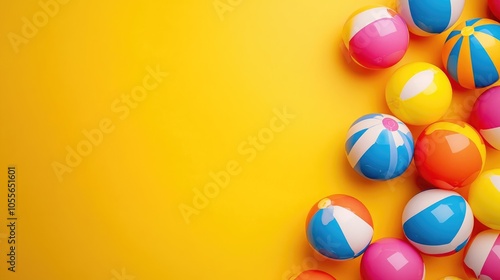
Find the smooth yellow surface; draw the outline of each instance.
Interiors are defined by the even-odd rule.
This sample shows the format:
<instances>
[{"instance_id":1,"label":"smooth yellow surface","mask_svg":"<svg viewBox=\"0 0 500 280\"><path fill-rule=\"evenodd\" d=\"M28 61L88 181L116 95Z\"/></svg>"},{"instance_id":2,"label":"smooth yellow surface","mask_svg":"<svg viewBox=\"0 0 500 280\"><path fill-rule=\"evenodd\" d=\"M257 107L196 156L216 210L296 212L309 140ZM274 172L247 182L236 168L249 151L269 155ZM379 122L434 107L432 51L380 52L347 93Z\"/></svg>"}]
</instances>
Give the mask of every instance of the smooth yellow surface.
<instances>
[{"instance_id":1,"label":"smooth yellow surface","mask_svg":"<svg viewBox=\"0 0 500 280\"><path fill-rule=\"evenodd\" d=\"M339 279L359 279L359 259L335 263L316 257L306 242L304 224L309 209L319 198L336 193L347 193L364 202L371 212L374 222L374 238L402 237L401 214L405 204L418 190L414 165L401 178L388 182L371 182L360 177L350 168L344 153L344 138L350 124L361 115L374 112L389 113L384 96L385 82L397 67L413 61L424 61L440 65L440 49L446 35L427 38L412 37L409 50L402 62L390 69L375 71L361 69L344 55L341 36L343 23L352 12L366 4L396 5L394 1L275 1L271 0L171 1L89 1L70 0L49 9L52 15L45 18L39 1L20 0L0 2L0 112L1 130L0 169L3 173L0 194L0 279L144 280L159 279L288 279L307 268L323 269ZM17 177L16 273L7 271L7 174L9 165L15 165ZM425 257L428 280L454 274L464 279L461 253L445 258ZM445 118L466 119L478 92L455 89L454 100ZM461 19L486 15L486 0L468 1ZM489 148L486 168L491 169L500 161L500 153ZM415 137L423 128L411 127ZM30 28L35 20L40 27Z\"/></svg>"},{"instance_id":2,"label":"smooth yellow surface","mask_svg":"<svg viewBox=\"0 0 500 280\"><path fill-rule=\"evenodd\" d=\"M468 199L469 199L469 203L474 214L477 219L490 228L500 230L500 206L497 201L500 201L500 191L496 185L495 187L493 180L500 177L500 169L494 169L492 170L486 170L471 184Z\"/></svg>"},{"instance_id":3,"label":"smooth yellow surface","mask_svg":"<svg viewBox=\"0 0 500 280\"><path fill-rule=\"evenodd\" d=\"M452 89L450 81L444 72L436 66L432 64L423 62L414 62L405 65L397 69L387 82L385 90L387 104L392 114L407 124L420 125L428 125L439 120L447 111L452 101ZM418 85L421 90L417 93L415 89L410 90L414 85ZM422 76L428 77L430 73L433 79L429 81ZM414 95L407 96L410 92Z\"/></svg>"}]
</instances>

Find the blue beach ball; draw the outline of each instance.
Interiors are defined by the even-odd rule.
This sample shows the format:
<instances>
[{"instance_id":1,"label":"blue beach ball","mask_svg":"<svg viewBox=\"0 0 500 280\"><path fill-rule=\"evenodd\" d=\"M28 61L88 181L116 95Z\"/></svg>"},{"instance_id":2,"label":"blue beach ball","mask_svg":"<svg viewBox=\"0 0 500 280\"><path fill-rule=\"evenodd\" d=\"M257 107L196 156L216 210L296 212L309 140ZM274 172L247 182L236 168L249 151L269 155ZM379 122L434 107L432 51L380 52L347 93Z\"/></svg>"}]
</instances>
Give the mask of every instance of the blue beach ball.
<instances>
[{"instance_id":1,"label":"blue beach ball","mask_svg":"<svg viewBox=\"0 0 500 280\"><path fill-rule=\"evenodd\" d=\"M334 260L346 260L355 258L359 256L364 252L371 242L374 233L373 222L370 212L362 202L351 196L343 194L335 194L324 198L317 202L311 209L308 214L306 221L306 233L309 243L314 250L324 256Z\"/></svg>"},{"instance_id":2,"label":"blue beach ball","mask_svg":"<svg viewBox=\"0 0 500 280\"><path fill-rule=\"evenodd\" d=\"M356 172L369 179L378 180L388 180L399 176L407 169L413 158L414 146L413 136L407 126L400 120L390 115L384 114L368 114L358 119L353 123L348 131L345 146L345 151L349 162Z\"/></svg>"},{"instance_id":3,"label":"blue beach ball","mask_svg":"<svg viewBox=\"0 0 500 280\"><path fill-rule=\"evenodd\" d=\"M459 194L453 191L438 189L431 189L422 192L414 196L407 204L404 209L402 217L403 230L405 235L409 242L421 252L425 254L440 256L453 254L461 250L465 246L469 239L473 228L474 220L472 211L466 200Z\"/></svg>"},{"instance_id":4,"label":"blue beach ball","mask_svg":"<svg viewBox=\"0 0 500 280\"><path fill-rule=\"evenodd\" d=\"M445 31L456 23L463 11L465 0L398 0L397 12L403 17L407 24L409 29L413 34L421 36L427 36L439 34Z\"/></svg>"}]
</instances>

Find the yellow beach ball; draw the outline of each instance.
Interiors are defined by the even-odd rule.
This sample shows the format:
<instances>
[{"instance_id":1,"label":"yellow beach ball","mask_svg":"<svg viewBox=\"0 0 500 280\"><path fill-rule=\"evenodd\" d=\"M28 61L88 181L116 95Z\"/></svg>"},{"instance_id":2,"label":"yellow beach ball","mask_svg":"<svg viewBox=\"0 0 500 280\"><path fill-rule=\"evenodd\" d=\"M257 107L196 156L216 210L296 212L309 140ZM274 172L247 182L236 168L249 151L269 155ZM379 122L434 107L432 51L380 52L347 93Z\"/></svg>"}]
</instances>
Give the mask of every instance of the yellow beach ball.
<instances>
[{"instance_id":1,"label":"yellow beach ball","mask_svg":"<svg viewBox=\"0 0 500 280\"><path fill-rule=\"evenodd\" d=\"M481 223L493 229L500 230L500 169L493 169L484 172L471 184L469 192L468 200L475 216Z\"/></svg>"},{"instance_id":2,"label":"yellow beach ball","mask_svg":"<svg viewBox=\"0 0 500 280\"><path fill-rule=\"evenodd\" d=\"M444 72L439 68L429 63L421 62L415 62L403 66L394 72L386 85L386 101L389 108L395 116L407 124L418 125L427 125L437 121L445 114L451 103L452 99L452 87L449 80Z\"/></svg>"}]
</instances>

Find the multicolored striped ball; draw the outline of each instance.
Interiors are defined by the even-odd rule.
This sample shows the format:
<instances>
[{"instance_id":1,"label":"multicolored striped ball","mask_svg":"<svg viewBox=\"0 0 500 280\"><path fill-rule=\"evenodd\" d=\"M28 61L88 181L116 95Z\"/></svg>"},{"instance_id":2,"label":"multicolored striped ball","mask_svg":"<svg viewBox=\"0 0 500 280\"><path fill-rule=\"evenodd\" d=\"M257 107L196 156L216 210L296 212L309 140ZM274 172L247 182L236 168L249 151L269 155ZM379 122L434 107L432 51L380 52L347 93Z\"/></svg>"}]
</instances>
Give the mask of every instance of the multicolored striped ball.
<instances>
[{"instance_id":1,"label":"multicolored striped ball","mask_svg":"<svg viewBox=\"0 0 500 280\"><path fill-rule=\"evenodd\" d=\"M487 87L499 80L500 58L500 24L494 20L482 18L475 18L466 21L455 28L449 35L444 45L442 52L442 59L445 67L450 76L463 87L470 89Z\"/></svg>"},{"instance_id":2,"label":"multicolored striped ball","mask_svg":"<svg viewBox=\"0 0 500 280\"><path fill-rule=\"evenodd\" d=\"M412 198L406 205L403 212L402 221L404 233L409 242L421 252L430 255L448 255L453 254L461 250L466 244L470 237L473 228L474 220L473 214L469 205L465 199L459 194L453 191L437 189L431 189L419 193Z\"/></svg>"},{"instance_id":3,"label":"multicolored striped ball","mask_svg":"<svg viewBox=\"0 0 500 280\"><path fill-rule=\"evenodd\" d=\"M486 280L500 280L500 231L492 230L487 230L479 233L472 241L470 245L466 250L466 253L464 259L464 264L468 272L472 272L477 279Z\"/></svg>"},{"instance_id":4,"label":"multicolored striped ball","mask_svg":"<svg viewBox=\"0 0 500 280\"><path fill-rule=\"evenodd\" d=\"M319 253L333 260L346 260L355 258L362 254L370 243L373 236L373 224L371 216L367 208L360 201L353 197L341 194L336 194L322 199L313 206L309 212L306 222L306 232L307 238L312 248Z\"/></svg>"},{"instance_id":5,"label":"multicolored striped ball","mask_svg":"<svg viewBox=\"0 0 500 280\"><path fill-rule=\"evenodd\" d=\"M409 29L413 34L421 36L427 36L439 34L445 31L455 24L462 13L465 4L465 0L399 0L397 4L397 10L407 23Z\"/></svg>"},{"instance_id":6,"label":"multicolored striped ball","mask_svg":"<svg viewBox=\"0 0 500 280\"><path fill-rule=\"evenodd\" d=\"M398 119L390 115L382 114L368 114L358 119L353 123L348 131L345 145L345 149L349 163L359 174L367 178L377 180L387 180L399 176L407 169L413 158L414 144L412 134L406 125Z\"/></svg>"}]
</instances>

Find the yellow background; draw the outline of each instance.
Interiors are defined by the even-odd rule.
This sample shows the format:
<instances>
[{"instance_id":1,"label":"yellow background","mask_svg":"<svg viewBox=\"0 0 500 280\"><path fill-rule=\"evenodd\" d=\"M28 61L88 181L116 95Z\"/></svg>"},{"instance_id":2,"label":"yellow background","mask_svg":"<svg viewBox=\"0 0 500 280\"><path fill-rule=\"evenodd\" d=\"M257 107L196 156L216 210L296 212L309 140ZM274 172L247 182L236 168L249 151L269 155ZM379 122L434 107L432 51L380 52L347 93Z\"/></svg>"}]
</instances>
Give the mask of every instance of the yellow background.
<instances>
[{"instance_id":1,"label":"yellow background","mask_svg":"<svg viewBox=\"0 0 500 280\"><path fill-rule=\"evenodd\" d=\"M387 182L372 182L361 178L349 167L343 149L345 134L352 121L366 113L379 112L390 113L384 102L384 84L397 67L412 61L426 61L441 66L440 51L445 35L428 38L411 37L409 52L396 67L379 71L362 70L347 59L341 48L341 31L344 22L353 11L367 4L381 4L394 7L394 1L373 0L337 1L220 0L231 9L217 13L213 0L153 1L121 1L73 0L58 6L60 10L15 50L7 34L22 35L23 17L31 21L42 9L37 0L0 2L0 105L1 129L0 170L5 170L3 187L6 183L7 165L17 166L17 273L7 272L6 187L0 189L0 279L91 279L95 280L194 279L288 279L305 268L317 268L327 271L339 279L359 279L359 259L343 262L330 262L314 256L305 239L304 222L310 207L323 196L338 193L352 194L366 204L374 218L374 240L384 237L402 237L400 216L406 200L419 191L413 165L402 178ZM54 170L54 162L64 164L68 146L72 149L86 139L82 132L96 130L104 119L115 127L73 168L59 179ZM188 218L182 218L180 205L193 207L194 193L213 181L209 173L224 171L228 163L238 163L240 173L231 177L228 185ZM169 73L126 117L111 108L148 76L147 66ZM285 110L295 117L251 158L237 147L249 148L249 138L268 133L276 111ZM425 257L428 280L451 274L465 278L461 262L463 252L445 258ZM478 92L455 88L454 103L446 117L465 120ZM461 19L487 15L486 0L468 1ZM487 169L500 160L500 152L488 149ZM422 128L412 127L415 138Z\"/></svg>"}]
</instances>

